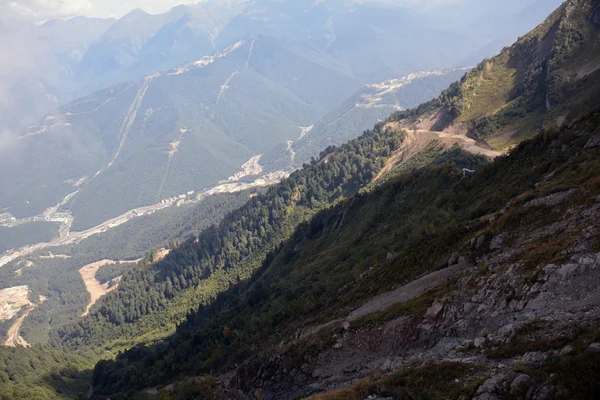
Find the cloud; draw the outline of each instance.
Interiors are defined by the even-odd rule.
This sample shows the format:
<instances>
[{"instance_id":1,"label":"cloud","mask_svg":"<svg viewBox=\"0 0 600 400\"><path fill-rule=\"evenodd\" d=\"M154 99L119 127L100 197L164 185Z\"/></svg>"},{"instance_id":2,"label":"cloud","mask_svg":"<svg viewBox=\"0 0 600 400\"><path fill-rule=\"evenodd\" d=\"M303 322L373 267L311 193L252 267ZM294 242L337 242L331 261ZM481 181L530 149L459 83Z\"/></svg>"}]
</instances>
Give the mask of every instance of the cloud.
<instances>
[{"instance_id":1,"label":"cloud","mask_svg":"<svg viewBox=\"0 0 600 400\"><path fill-rule=\"evenodd\" d=\"M0 0L0 10L9 10L15 15L22 19L37 21L53 18L65 18L80 15L84 15L92 10L92 4L91 0L6 0Z\"/></svg>"},{"instance_id":2,"label":"cloud","mask_svg":"<svg viewBox=\"0 0 600 400\"><path fill-rule=\"evenodd\" d=\"M171 8L180 4L188 4L198 2L193 0L98 0L0 0L0 12L11 12L16 18L34 21L42 21L55 18L67 18L81 15L99 17L120 17L135 8L140 8L152 14L167 12Z\"/></svg>"}]
</instances>

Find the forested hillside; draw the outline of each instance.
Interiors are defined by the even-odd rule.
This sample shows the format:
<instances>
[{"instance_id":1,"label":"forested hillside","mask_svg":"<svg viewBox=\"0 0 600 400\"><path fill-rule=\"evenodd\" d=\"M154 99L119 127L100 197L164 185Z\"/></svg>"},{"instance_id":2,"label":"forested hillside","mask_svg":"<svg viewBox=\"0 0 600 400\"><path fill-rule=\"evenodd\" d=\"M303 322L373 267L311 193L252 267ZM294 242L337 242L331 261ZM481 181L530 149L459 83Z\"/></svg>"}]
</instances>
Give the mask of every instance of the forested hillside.
<instances>
[{"instance_id":1,"label":"forested hillside","mask_svg":"<svg viewBox=\"0 0 600 400\"><path fill-rule=\"evenodd\" d=\"M97 312L83 320L74 327L60 332L60 340L75 346L84 345L99 345L108 340L139 334L140 326L158 326L165 313L182 318L190 307L208 302L230 286L251 276L261 264L265 256L290 235L297 224L309 219L317 212L333 204L345 196L350 196L372 180L382 168L386 160L401 144L403 137L394 131L384 130L381 123L373 130L339 148L331 148L322 153L318 162L308 165L265 193L252 199L243 207L227 216L223 222L202 232L197 240L191 240L177 248L163 260L153 265L141 264L123 276L116 291L106 296Z\"/></svg>"},{"instance_id":2,"label":"forested hillside","mask_svg":"<svg viewBox=\"0 0 600 400\"><path fill-rule=\"evenodd\" d=\"M64 325L71 325L77 322L89 301L89 296L79 271L85 265L102 260L134 260L143 258L154 249L173 248L191 238L195 238L200 232L212 225L217 224L230 212L240 207L248 201L250 191L234 194L225 193L209 197L198 203L172 208L136 219L106 232L91 237L78 244L53 248L49 251L38 252L0 268L0 285L1 289L26 285L30 291L29 297L38 305L22 323L19 334L30 343L47 343L49 332ZM118 265L121 276L124 270L131 268L134 264ZM96 275L99 280L105 272L101 268ZM16 317L3 322L10 326ZM0 335L4 341L6 331L2 331ZM45 298L45 302L39 302L40 295Z\"/></svg>"},{"instance_id":3,"label":"forested hillside","mask_svg":"<svg viewBox=\"0 0 600 400\"><path fill-rule=\"evenodd\" d=\"M102 284L118 286L82 316L85 293L82 287L31 305L34 318L60 320L59 329L24 331L29 335L49 338L51 345L25 349L20 360L10 348L1 356L11 361L0 367L0 379L9 383L12 397L60 397L79 396L93 399L202 398L282 400L311 397L315 399L420 398L490 399L495 398L565 399L597 399L600 379L600 306L597 283L600 276L600 89L597 85L600 1L596 0L569 0L533 31L495 57L485 61L434 100L412 109L399 111L344 146L330 146L283 181L262 192L214 199L203 207L165 220L140 220L69 250L72 259L51 259L43 270L22 268L20 274L51 273L46 290L54 290L59 281L79 281L74 259L93 253L95 246L111 246L114 255L133 258L149 243L170 243L168 254L149 253L131 269L114 263L94 275ZM184 235L182 239L153 232L161 226ZM14 268L0 275L20 282ZM63 312L52 314L43 307L51 302Z\"/></svg>"},{"instance_id":4,"label":"forested hillside","mask_svg":"<svg viewBox=\"0 0 600 400\"><path fill-rule=\"evenodd\" d=\"M553 196L572 193L564 206L576 213L597 208L599 155L598 145L600 114L596 112L578 123L576 127L545 134L520 144L511 154L486 166L484 159L454 149L444 153L428 167L394 176L372 191L356 195L318 214L306 223L300 224L291 238L268 255L261 267L249 281L235 286L221 296L210 306L191 312L170 338L153 346L134 348L117 357L115 362L100 362L94 369L94 393L102 397L118 394L129 399L136 391L187 376L223 373L237 365L234 386L247 393L259 387L269 391L269 398L295 398L321 388L318 372L312 373L317 357L341 338L343 316L375 296L433 271L447 268L453 253L469 253L473 260L488 253L486 242L494 250L497 235L515 237L525 229L524 224L531 223L534 231L544 229L554 221L555 211L550 216L544 205L554 207ZM597 225L582 237L574 237L579 228L567 229L569 239L563 242L561 229L515 255L516 267L526 275L541 263L564 262L566 249L585 238L591 251L600 250L600 238ZM372 311L361 319L348 317L353 331L408 315L417 317L429 313L431 304L458 289L451 280L411 303ZM597 382L588 387L568 385L566 398L592 398L588 395L600 389ZM278 368L300 368L303 363L311 365L295 374L276 376ZM593 377L599 366L597 360L579 378L582 382ZM591 340L576 335L564 343ZM465 177L462 168L475 169L477 173ZM591 223L593 216L581 216L583 225ZM468 242L477 234L477 248ZM518 354L523 350L506 348ZM404 386L401 380L394 385Z\"/></svg>"}]
</instances>

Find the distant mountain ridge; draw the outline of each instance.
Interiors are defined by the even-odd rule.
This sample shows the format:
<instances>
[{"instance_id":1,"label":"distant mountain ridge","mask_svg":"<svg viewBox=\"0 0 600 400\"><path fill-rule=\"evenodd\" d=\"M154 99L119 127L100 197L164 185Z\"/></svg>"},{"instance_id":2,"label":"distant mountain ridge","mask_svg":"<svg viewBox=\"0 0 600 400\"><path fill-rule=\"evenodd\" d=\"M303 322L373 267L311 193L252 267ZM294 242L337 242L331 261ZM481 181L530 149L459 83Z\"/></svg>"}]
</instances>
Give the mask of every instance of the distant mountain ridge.
<instances>
[{"instance_id":1,"label":"distant mountain ridge","mask_svg":"<svg viewBox=\"0 0 600 400\"><path fill-rule=\"evenodd\" d=\"M4 130L9 129L13 134L55 107L113 85L177 66L192 59L207 55L249 36L271 36L302 48L313 48L344 64L365 83L376 82L418 71L470 64L474 60L468 54L492 55L496 50L493 45L487 50L489 43L507 42L506 38L528 29L534 18L531 12L522 12L524 4L512 2L503 7L502 18L509 23L483 27L474 25L468 29L448 18L448 11L462 13L461 19L467 25L482 18L483 11L471 11L477 1L470 0L462 11L457 5L438 13L417 8L403 8L392 2L358 2L304 0L291 2L267 0L263 1L207 1L196 4L177 6L165 14L151 15L141 10L134 10L117 21L79 17L66 21L52 20L38 26L19 23L4 32L0 23L0 34L7 40L26 44L34 71L24 71L18 63L14 65L7 83L16 102L1 112ZM537 13L547 13L554 5L536 2ZM400 37L418 37L420 45L415 47L414 41L400 41ZM511 15L521 15L523 20L513 25ZM423 52L425 46L432 51Z\"/></svg>"}]
</instances>

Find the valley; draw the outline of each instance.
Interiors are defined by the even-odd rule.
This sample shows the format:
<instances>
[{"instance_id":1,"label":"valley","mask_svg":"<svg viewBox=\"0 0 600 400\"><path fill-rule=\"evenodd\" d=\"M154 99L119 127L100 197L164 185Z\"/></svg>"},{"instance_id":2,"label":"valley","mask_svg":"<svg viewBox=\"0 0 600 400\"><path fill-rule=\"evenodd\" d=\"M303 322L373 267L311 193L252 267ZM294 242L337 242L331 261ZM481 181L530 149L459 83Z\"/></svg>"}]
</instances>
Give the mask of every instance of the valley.
<instances>
[{"instance_id":1,"label":"valley","mask_svg":"<svg viewBox=\"0 0 600 400\"><path fill-rule=\"evenodd\" d=\"M13 399L163 400L168 399L261 400L347 400L432 399L485 400L595 400L600 392L600 67L600 0L504 0L396 4L392 2L211 0L154 15L136 9L110 23L82 18L41 24L32 37L44 32L50 54L72 75L62 92L84 93L6 141L0 121L0 335L0 398ZM36 77L50 101L56 90L41 76ZM76 25L83 37L66 40Z\"/></svg>"},{"instance_id":2,"label":"valley","mask_svg":"<svg viewBox=\"0 0 600 400\"><path fill-rule=\"evenodd\" d=\"M5 252L0 258L0 267L26 256L50 248L77 244L86 239L98 234L103 233L122 225L133 219L154 213L172 207L179 207L183 205L197 203L210 196L225 193L235 193L244 191L253 188L268 187L284 179L290 173L282 172L275 172L263 176L251 182L247 183L238 182L221 184L214 187L198 193L192 191L172 198L162 200L156 204L131 210L119 216L104 222L99 225L81 232L70 232L67 225L63 225L61 237L47 243L39 243L21 248ZM44 213L53 219L53 212ZM61 210L60 215L68 214Z\"/></svg>"}]
</instances>

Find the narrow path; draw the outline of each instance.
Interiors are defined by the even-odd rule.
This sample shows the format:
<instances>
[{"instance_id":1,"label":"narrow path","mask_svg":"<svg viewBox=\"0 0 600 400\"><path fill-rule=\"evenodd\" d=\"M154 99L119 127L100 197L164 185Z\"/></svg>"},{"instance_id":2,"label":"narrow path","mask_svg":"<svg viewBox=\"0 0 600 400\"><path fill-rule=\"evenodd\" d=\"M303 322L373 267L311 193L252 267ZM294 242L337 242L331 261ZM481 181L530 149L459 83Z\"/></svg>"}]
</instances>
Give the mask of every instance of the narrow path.
<instances>
[{"instance_id":1,"label":"narrow path","mask_svg":"<svg viewBox=\"0 0 600 400\"><path fill-rule=\"evenodd\" d=\"M252 40L249 51L247 60L245 65L245 69L243 70L248 70L249 64L253 50L255 42L255 40Z\"/></svg>"},{"instance_id":2,"label":"narrow path","mask_svg":"<svg viewBox=\"0 0 600 400\"><path fill-rule=\"evenodd\" d=\"M415 299L453 279L458 278L465 271L471 267L470 263L465 262L437 271L431 273L413 281L393 291L380 294L349 314L346 320L352 322L370 314L385 310L393 305Z\"/></svg>"},{"instance_id":3,"label":"narrow path","mask_svg":"<svg viewBox=\"0 0 600 400\"><path fill-rule=\"evenodd\" d=\"M9 329L7 335L7 339L5 342L5 346L10 347L15 347L19 346L26 347L30 347L30 345L23 337L19 335L19 331L22 324L27 316L36 308L34 305L30 305L25 313L15 321L15 322Z\"/></svg>"},{"instance_id":4,"label":"narrow path","mask_svg":"<svg viewBox=\"0 0 600 400\"><path fill-rule=\"evenodd\" d=\"M113 158L105 168L106 169L112 166L120 154L124 146L126 140L133 124L137 118L137 114L141 106L150 84L153 79L159 75L157 74L146 77L142 86L136 96L133 103L130 107L127 115L120 130L120 134L121 138L116 154Z\"/></svg>"},{"instance_id":5,"label":"narrow path","mask_svg":"<svg viewBox=\"0 0 600 400\"><path fill-rule=\"evenodd\" d=\"M167 166L161 183L157 192L157 201L160 201L162 192L166 183L174 155L176 154L183 138L184 134L190 131L184 128L180 128L180 133L178 137L175 141L170 144L171 148L168 153L168 157Z\"/></svg>"},{"instance_id":6,"label":"narrow path","mask_svg":"<svg viewBox=\"0 0 600 400\"><path fill-rule=\"evenodd\" d=\"M288 147L287 147L286 151L288 151L290 155L291 160L291 164L293 167L295 160L296 153L293 149L293 141L288 141L287 144Z\"/></svg>"},{"instance_id":7,"label":"narrow path","mask_svg":"<svg viewBox=\"0 0 600 400\"><path fill-rule=\"evenodd\" d=\"M304 331L301 338L306 338L319 332L324 329L335 326L338 326L345 322L352 322L371 314L385 310L394 305L418 298L428 292L452 280L459 278L464 272L472 267L470 263L464 262L447 268L433 272L411 282L395 290L378 295L350 313L346 318L339 318L317 326L315 326Z\"/></svg>"},{"instance_id":8,"label":"narrow path","mask_svg":"<svg viewBox=\"0 0 600 400\"><path fill-rule=\"evenodd\" d=\"M220 103L221 99L223 95L229 87L229 84L234 77L240 72L236 71L235 71L227 78L223 85L222 85L215 104L213 110L211 117L211 122L214 118L214 116L217 108Z\"/></svg>"}]
</instances>

